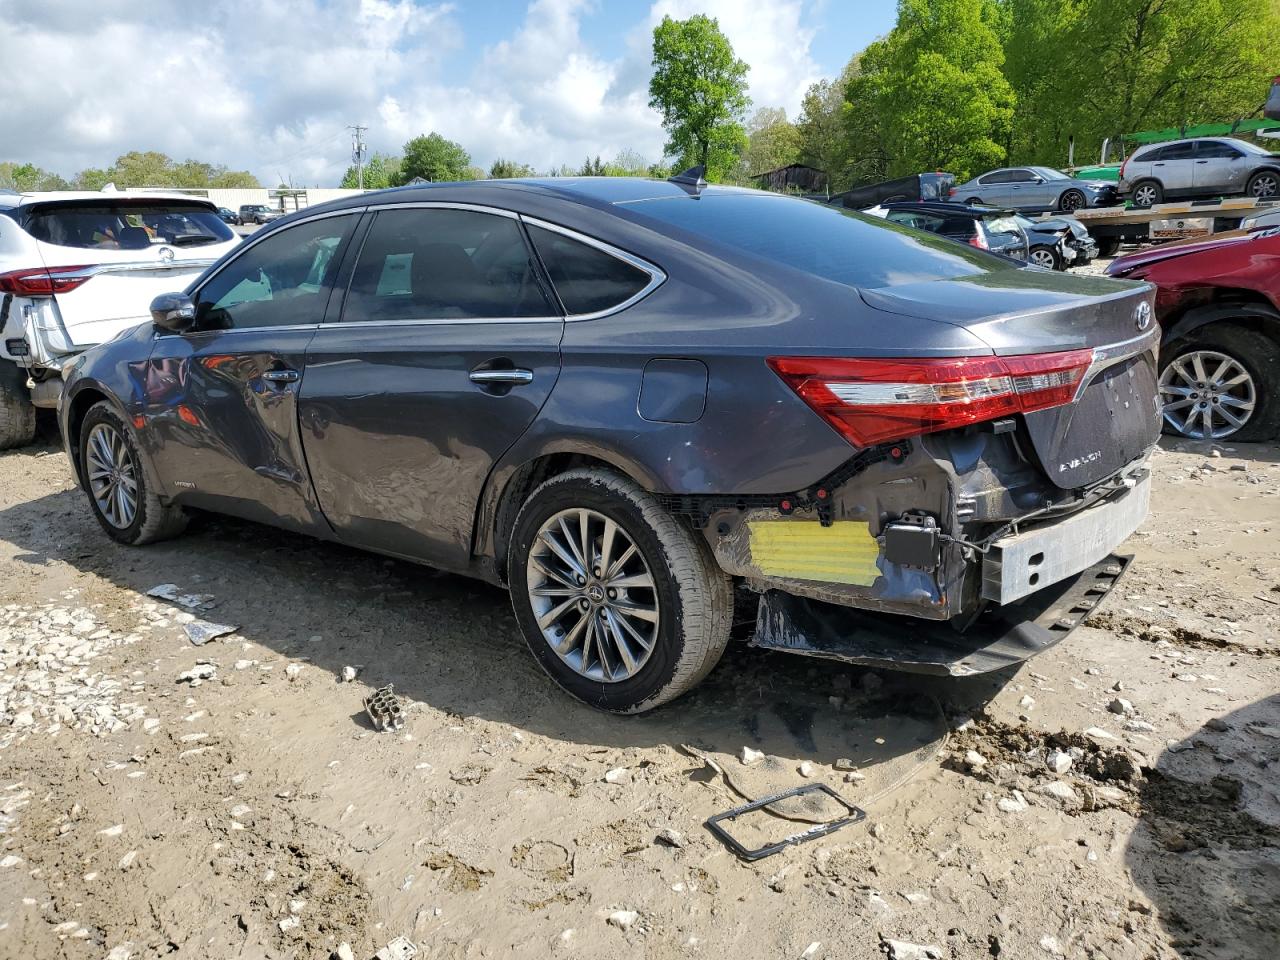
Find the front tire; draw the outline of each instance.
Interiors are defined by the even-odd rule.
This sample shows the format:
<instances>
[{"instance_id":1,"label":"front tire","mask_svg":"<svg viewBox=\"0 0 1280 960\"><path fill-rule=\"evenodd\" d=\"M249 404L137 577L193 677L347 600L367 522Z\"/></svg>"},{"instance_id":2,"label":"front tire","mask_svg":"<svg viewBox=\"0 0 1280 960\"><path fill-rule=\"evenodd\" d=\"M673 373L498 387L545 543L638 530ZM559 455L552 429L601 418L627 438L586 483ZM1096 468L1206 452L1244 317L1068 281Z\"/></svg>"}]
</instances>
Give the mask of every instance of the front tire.
<instances>
[{"instance_id":1,"label":"front tire","mask_svg":"<svg viewBox=\"0 0 1280 960\"><path fill-rule=\"evenodd\" d=\"M163 505L148 482L141 455L129 425L107 402L101 401L90 408L81 425L78 442L83 483L93 514L108 535L118 542L130 545L142 545L176 536L187 526L187 516L181 508Z\"/></svg>"},{"instance_id":2,"label":"front tire","mask_svg":"<svg viewBox=\"0 0 1280 960\"><path fill-rule=\"evenodd\" d=\"M534 658L562 689L592 707L617 714L640 713L669 702L699 683L718 662L727 644L732 620L732 588L729 580L717 566L705 541L693 530L666 512L655 497L628 479L600 469L576 469L551 478L532 492L518 513L508 554L508 578L515 616Z\"/></svg>"},{"instance_id":3,"label":"front tire","mask_svg":"<svg viewBox=\"0 0 1280 960\"><path fill-rule=\"evenodd\" d=\"M1190 337L1169 344L1161 352L1160 392L1166 433L1198 440L1258 441L1272 439L1280 430L1280 344L1262 333L1229 323L1217 323L1195 330Z\"/></svg>"},{"instance_id":4,"label":"front tire","mask_svg":"<svg viewBox=\"0 0 1280 960\"><path fill-rule=\"evenodd\" d=\"M1056 251L1049 247L1043 246L1035 246L1030 250L1028 258L1032 264L1056 271L1062 270L1061 258Z\"/></svg>"},{"instance_id":5,"label":"front tire","mask_svg":"<svg viewBox=\"0 0 1280 960\"><path fill-rule=\"evenodd\" d=\"M1087 206L1087 201L1083 193L1079 190L1073 189L1069 189L1063 193L1059 200L1058 206L1061 211L1070 213Z\"/></svg>"},{"instance_id":6,"label":"front tire","mask_svg":"<svg viewBox=\"0 0 1280 960\"><path fill-rule=\"evenodd\" d=\"M1248 182L1246 190L1248 195L1260 200L1273 200L1280 197L1280 174L1271 170L1263 170L1253 175Z\"/></svg>"},{"instance_id":7,"label":"front tire","mask_svg":"<svg viewBox=\"0 0 1280 960\"><path fill-rule=\"evenodd\" d=\"M36 431L36 410L31 400L30 391L26 384L27 377L24 369L10 361L0 359L0 450L22 447L33 443Z\"/></svg>"}]
</instances>

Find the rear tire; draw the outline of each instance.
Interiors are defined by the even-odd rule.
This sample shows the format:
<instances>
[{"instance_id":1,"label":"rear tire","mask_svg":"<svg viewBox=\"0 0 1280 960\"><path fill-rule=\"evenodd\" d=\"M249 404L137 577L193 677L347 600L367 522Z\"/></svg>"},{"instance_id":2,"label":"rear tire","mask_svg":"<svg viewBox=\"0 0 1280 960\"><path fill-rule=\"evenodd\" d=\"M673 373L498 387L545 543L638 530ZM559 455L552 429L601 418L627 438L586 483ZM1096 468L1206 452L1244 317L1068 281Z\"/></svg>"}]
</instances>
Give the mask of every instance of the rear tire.
<instances>
[{"instance_id":1,"label":"rear tire","mask_svg":"<svg viewBox=\"0 0 1280 960\"><path fill-rule=\"evenodd\" d=\"M1098 257L1112 257L1119 251L1121 244L1121 240L1108 238L1097 240L1099 250Z\"/></svg>"},{"instance_id":2,"label":"rear tire","mask_svg":"<svg viewBox=\"0 0 1280 960\"><path fill-rule=\"evenodd\" d=\"M11 361L0 360L0 450L27 446L34 440L36 432L36 409L32 403L25 370Z\"/></svg>"},{"instance_id":3,"label":"rear tire","mask_svg":"<svg viewBox=\"0 0 1280 960\"><path fill-rule=\"evenodd\" d=\"M107 402L102 401L90 408L81 425L78 443L83 485L95 518L112 539L127 545L142 545L170 538L182 532L189 519L181 508L163 505L149 484L141 453L129 425ZM101 476L103 467L110 467L119 479L116 486L124 486L126 494L121 500L114 495L109 484L104 485Z\"/></svg>"},{"instance_id":4,"label":"rear tire","mask_svg":"<svg viewBox=\"0 0 1280 960\"><path fill-rule=\"evenodd\" d=\"M1248 182L1246 189L1248 195L1257 199L1273 200L1280 197L1280 173L1270 170L1263 170L1253 175Z\"/></svg>"},{"instance_id":5,"label":"rear tire","mask_svg":"<svg viewBox=\"0 0 1280 960\"><path fill-rule=\"evenodd\" d=\"M1163 202L1164 197L1162 185L1155 180L1143 180L1134 185L1131 195L1135 207L1149 207Z\"/></svg>"},{"instance_id":6,"label":"rear tire","mask_svg":"<svg viewBox=\"0 0 1280 960\"><path fill-rule=\"evenodd\" d=\"M1229 323L1214 323L1193 331L1189 336L1166 345L1161 351L1160 368L1161 399L1165 406L1163 427L1166 433L1193 439L1249 442L1273 439L1280 431L1280 343L1259 332ZM1223 357L1237 365L1225 372L1219 381L1234 380L1243 373L1249 380L1223 389L1214 385L1214 375ZM1225 419L1218 410L1227 410L1244 423L1238 428ZM1196 361L1198 357L1205 379L1197 379ZM1210 414L1211 431L1204 428L1204 413ZM1252 408L1244 416L1243 402L1252 402ZM1221 399L1229 394L1231 398L1223 405Z\"/></svg>"},{"instance_id":7,"label":"rear tire","mask_svg":"<svg viewBox=\"0 0 1280 960\"><path fill-rule=\"evenodd\" d=\"M1029 262L1035 265L1058 271L1063 269L1061 258L1056 251L1049 247L1043 246L1036 246L1031 248L1028 257Z\"/></svg>"},{"instance_id":8,"label":"rear tire","mask_svg":"<svg viewBox=\"0 0 1280 960\"><path fill-rule=\"evenodd\" d=\"M1073 212L1086 206L1088 201L1080 190L1070 189L1063 193L1059 199L1058 205L1058 209L1064 212Z\"/></svg>"},{"instance_id":9,"label":"rear tire","mask_svg":"<svg viewBox=\"0 0 1280 960\"><path fill-rule=\"evenodd\" d=\"M685 524L668 514L655 497L627 478L599 469L575 469L551 478L532 492L517 514L508 556L508 579L515 616L533 656L554 681L569 694L595 708L619 714L641 713L671 701L699 683L718 662L729 640L733 607L731 582L718 567L705 540ZM548 542L548 537L577 557L590 553L592 568L579 575ZM612 568L627 551L626 542L636 548L631 560L612 578L608 569L594 567L608 552ZM592 645L598 623L604 640L604 660ZM650 611L642 618L619 612L640 608ZM636 639L639 634L650 641L647 649ZM562 519L573 537L563 537ZM621 651L619 642L627 642L629 653ZM614 533L606 533L606 524L614 524ZM578 524L585 516L586 535Z\"/></svg>"}]
</instances>

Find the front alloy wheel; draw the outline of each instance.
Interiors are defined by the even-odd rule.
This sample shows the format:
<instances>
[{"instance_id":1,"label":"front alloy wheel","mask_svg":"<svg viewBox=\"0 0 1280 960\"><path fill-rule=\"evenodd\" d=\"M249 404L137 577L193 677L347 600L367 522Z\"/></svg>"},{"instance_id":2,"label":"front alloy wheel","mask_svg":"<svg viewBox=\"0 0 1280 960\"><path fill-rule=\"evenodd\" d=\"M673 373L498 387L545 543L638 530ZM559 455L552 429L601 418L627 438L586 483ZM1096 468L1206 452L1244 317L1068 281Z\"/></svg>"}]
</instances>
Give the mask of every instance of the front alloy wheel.
<instances>
[{"instance_id":1,"label":"front alloy wheel","mask_svg":"<svg viewBox=\"0 0 1280 960\"><path fill-rule=\"evenodd\" d=\"M1162 372L1159 385L1165 421L1179 434L1192 438L1206 440L1227 438L1242 430L1253 415L1257 401L1257 387L1251 374L1236 359L1221 352L1205 349L1185 353L1173 360Z\"/></svg>"},{"instance_id":2,"label":"front alloy wheel","mask_svg":"<svg viewBox=\"0 0 1280 960\"><path fill-rule=\"evenodd\" d=\"M579 675L612 684L633 677L647 662L655 646L661 619L653 577L646 561L629 535L612 519L597 511L580 508L557 512L543 523L528 557L526 575L531 604L543 636L559 658Z\"/></svg>"},{"instance_id":3,"label":"front alloy wheel","mask_svg":"<svg viewBox=\"0 0 1280 960\"><path fill-rule=\"evenodd\" d=\"M1249 194L1257 199L1274 199L1280 196L1280 175L1270 171L1264 171L1254 175L1249 184Z\"/></svg>"},{"instance_id":4,"label":"front alloy wheel","mask_svg":"<svg viewBox=\"0 0 1280 960\"><path fill-rule=\"evenodd\" d=\"M1033 264L1051 270L1056 270L1058 267L1058 259L1053 250L1046 247L1036 247L1031 250L1029 256L1029 261Z\"/></svg>"},{"instance_id":5,"label":"front alloy wheel","mask_svg":"<svg viewBox=\"0 0 1280 960\"><path fill-rule=\"evenodd\" d=\"M86 444L86 472L90 493L106 521L118 530L127 529L133 522L137 513L138 467L123 439L113 426L100 422L90 430Z\"/></svg>"}]
</instances>

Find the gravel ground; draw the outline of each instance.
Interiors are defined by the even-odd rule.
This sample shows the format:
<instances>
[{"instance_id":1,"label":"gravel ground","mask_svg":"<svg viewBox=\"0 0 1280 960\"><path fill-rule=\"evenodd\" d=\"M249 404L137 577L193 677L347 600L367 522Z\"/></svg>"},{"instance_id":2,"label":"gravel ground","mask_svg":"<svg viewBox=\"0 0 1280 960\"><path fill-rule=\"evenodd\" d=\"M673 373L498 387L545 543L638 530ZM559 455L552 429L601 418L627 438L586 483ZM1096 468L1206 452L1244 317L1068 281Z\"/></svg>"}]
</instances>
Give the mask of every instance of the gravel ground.
<instances>
[{"instance_id":1,"label":"gravel ground","mask_svg":"<svg viewBox=\"0 0 1280 960\"><path fill-rule=\"evenodd\" d=\"M431 957L965 958L1277 958L1280 948L1280 446L1165 444L1155 455L1154 515L1131 542L1135 566L1091 624L1017 672L956 682L896 676L733 647L701 689L652 715L623 719L598 715L560 696L527 655L501 590L245 523L204 517L181 539L139 550L115 546L97 529L55 446L0 454L0 956L18 959L327 957L345 943L360 960L402 935ZM701 826L711 813L806 781L806 773L867 807L868 821L754 864L736 861ZM362 697L389 682L404 700L404 729L377 734L362 713ZM748 839L780 838L823 812L789 807L743 825ZM234 629L198 647L186 629L198 618ZM175 584L177 600L147 596L159 584ZM764 755L744 765L743 746Z\"/></svg>"}]
</instances>

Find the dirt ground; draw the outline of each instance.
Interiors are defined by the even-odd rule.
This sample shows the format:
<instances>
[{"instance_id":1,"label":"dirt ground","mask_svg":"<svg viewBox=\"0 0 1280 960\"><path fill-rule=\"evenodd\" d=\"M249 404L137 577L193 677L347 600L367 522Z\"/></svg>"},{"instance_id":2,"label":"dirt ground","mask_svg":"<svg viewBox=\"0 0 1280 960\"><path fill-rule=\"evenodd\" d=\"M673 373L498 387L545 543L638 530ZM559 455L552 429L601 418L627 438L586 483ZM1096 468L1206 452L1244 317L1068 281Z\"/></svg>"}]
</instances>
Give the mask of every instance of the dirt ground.
<instances>
[{"instance_id":1,"label":"dirt ground","mask_svg":"<svg viewBox=\"0 0 1280 960\"><path fill-rule=\"evenodd\" d=\"M139 550L115 546L100 532L55 445L0 454L0 956L7 958L326 958L344 942L362 960L399 935L419 945L421 957L989 958L1276 958L1280 952L1280 446L1167 443L1154 456L1153 516L1131 542L1133 570L1087 627L1016 672L960 682L883 674L735 646L697 692L649 716L613 719L569 702L527 655L502 590L237 521L203 518L181 539ZM867 821L753 864L737 861L701 825L712 814L753 797L802 784L805 772L867 807ZM400 732L374 732L361 698L388 682L403 699L407 721ZM789 807L741 826L749 839L779 838L806 828L813 811ZM193 615L237 628L229 636L195 647L183 629ZM176 584L196 609L145 595L159 584ZM745 745L766 755L748 767L739 758ZM721 777L685 746L723 765Z\"/></svg>"}]
</instances>

